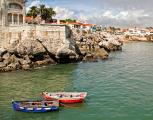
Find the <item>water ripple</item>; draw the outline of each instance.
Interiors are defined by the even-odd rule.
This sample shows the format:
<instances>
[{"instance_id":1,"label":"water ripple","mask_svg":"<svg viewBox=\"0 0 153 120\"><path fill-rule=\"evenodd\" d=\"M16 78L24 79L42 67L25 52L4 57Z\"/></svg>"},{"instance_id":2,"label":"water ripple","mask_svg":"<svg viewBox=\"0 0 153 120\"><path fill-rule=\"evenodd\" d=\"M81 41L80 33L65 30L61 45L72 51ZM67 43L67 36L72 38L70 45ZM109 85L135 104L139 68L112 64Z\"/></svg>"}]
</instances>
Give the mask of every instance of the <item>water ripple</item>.
<instances>
[{"instance_id":1,"label":"water ripple","mask_svg":"<svg viewBox=\"0 0 153 120\"><path fill-rule=\"evenodd\" d=\"M135 43L129 43L125 44L122 52L115 52L110 55L110 59L105 61L101 61L94 63L84 63L74 64L60 65L45 67L37 69L30 71L22 71L7 73L0 73L0 120L22 120L20 119L28 120L51 120L66 120L70 119L77 120L129 120L151 120L153 117L153 73L153 57L152 53L153 49L153 43ZM12 98L17 100L32 99L40 99L40 93L45 90L50 91L87 91L88 95L85 103L77 105L77 109L71 108L61 108L59 112L42 114L27 114L18 112L14 112L11 108L11 104L10 102ZM75 116L72 119L71 116Z\"/></svg>"}]
</instances>

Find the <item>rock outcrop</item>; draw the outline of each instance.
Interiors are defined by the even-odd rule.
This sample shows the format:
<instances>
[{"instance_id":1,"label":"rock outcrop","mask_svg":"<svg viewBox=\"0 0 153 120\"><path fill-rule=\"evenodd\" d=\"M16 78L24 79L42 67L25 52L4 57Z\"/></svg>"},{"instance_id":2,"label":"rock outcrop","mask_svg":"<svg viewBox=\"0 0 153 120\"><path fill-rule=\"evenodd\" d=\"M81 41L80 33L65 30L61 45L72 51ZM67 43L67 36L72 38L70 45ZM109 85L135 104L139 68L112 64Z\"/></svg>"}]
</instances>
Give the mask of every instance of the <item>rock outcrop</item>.
<instances>
[{"instance_id":1,"label":"rock outcrop","mask_svg":"<svg viewBox=\"0 0 153 120\"><path fill-rule=\"evenodd\" d=\"M81 31L74 29L73 32L73 37L75 40L80 49L83 56L84 56L83 60L86 61L98 61L98 59L104 59L108 58L109 54L109 52L119 50L123 49L122 48L123 43L121 41L118 37L109 33L104 32L100 31L95 32L85 31Z\"/></svg>"},{"instance_id":2,"label":"rock outcrop","mask_svg":"<svg viewBox=\"0 0 153 120\"><path fill-rule=\"evenodd\" d=\"M74 41L71 39L67 40L70 41L65 43L65 45L64 43L62 47L57 50L56 57L57 57L59 61L57 62L62 63L68 63L80 61L82 59L80 57L81 53L78 47L75 42L76 41Z\"/></svg>"},{"instance_id":3,"label":"rock outcrop","mask_svg":"<svg viewBox=\"0 0 153 120\"><path fill-rule=\"evenodd\" d=\"M51 51L48 44L45 42L48 40L40 40L38 39L34 41L31 41L30 39L28 40L23 40L16 44L10 44L8 48L6 49L1 49L0 52L0 71L10 71L19 69L23 69L26 70L30 68L35 66L39 66L47 64L51 64L64 63L76 62L80 60L80 58L78 48L76 48L76 46L75 42L68 42L65 44L61 45L57 51ZM73 41L72 39L71 41Z\"/></svg>"}]
</instances>

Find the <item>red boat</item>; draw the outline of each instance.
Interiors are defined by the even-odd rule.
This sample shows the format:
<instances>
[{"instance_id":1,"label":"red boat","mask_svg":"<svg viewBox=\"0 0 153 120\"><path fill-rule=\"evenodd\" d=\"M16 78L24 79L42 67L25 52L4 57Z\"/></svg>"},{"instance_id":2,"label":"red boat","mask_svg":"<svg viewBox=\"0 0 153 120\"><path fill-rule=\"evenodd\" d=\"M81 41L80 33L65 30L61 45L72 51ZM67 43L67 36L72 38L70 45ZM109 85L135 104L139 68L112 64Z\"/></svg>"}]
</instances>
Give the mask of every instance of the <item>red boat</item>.
<instances>
[{"instance_id":1,"label":"red boat","mask_svg":"<svg viewBox=\"0 0 153 120\"><path fill-rule=\"evenodd\" d=\"M53 100L58 99L60 103L78 103L83 102L86 96L87 96L87 92L43 92L42 94L44 99L47 100Z\"/></svg>"}]
</instances>

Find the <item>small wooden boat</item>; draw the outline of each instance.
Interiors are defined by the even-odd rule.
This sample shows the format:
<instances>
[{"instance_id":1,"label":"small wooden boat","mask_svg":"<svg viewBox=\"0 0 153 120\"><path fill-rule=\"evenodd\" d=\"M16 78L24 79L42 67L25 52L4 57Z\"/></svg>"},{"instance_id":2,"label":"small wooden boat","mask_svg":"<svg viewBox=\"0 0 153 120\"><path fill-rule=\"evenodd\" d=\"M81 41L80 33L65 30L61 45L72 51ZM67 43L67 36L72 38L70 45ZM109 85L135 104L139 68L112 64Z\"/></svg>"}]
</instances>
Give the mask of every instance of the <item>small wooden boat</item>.
<instances>
[{"instance_id":1,"label":"small wooden boat","mask_svg":"<svg viewBox=\"0 0 153 120\"><path fill-rule=\"evenodd\" d=\"M45 100L53 100L58 99L60 103L78 103L83 102L86 96L87 96L87 92L49 92L51 93L47 92L43 92L42 95Z\"/></svg>"},{"instance_id":2,"label":"small wooden boat","mask_svg":"<svg viewBox=\"0 0 153 120\"><path fill-rule=\"evenodd\" d=\"M59 108L59 101L12 101L12 105L13 109L17 111L28 112L42 112L57 111Z\"/></svg>"}]
</instances>

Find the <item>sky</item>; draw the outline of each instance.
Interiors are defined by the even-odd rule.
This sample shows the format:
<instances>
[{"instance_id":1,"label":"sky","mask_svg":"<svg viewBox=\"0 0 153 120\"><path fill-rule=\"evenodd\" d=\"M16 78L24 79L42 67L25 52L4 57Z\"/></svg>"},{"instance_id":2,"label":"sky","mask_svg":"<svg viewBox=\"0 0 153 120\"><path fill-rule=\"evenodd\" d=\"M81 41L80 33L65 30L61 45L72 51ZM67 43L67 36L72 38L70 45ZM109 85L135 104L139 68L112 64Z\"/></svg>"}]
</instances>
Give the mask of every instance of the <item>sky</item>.
<instances>
[{"instance_id":1,"label":"sky","mask_svg":"<svg viewBox=\"0 0 153 120\"><path fill-rule=\"evenodd\" d=\"M30 7L34 5L38 6L40 4L44 4L48 7L52 7L56 11L56 15L54 18L60 19L64 19L68 18L80 20L82 22L91 23L100 25L105 26L127 27L148 27L153 26L153 0L33 0L29 0L29 1L26 6L27 6L27 11L28 11Z\"/></svg>"}]
</instances>

